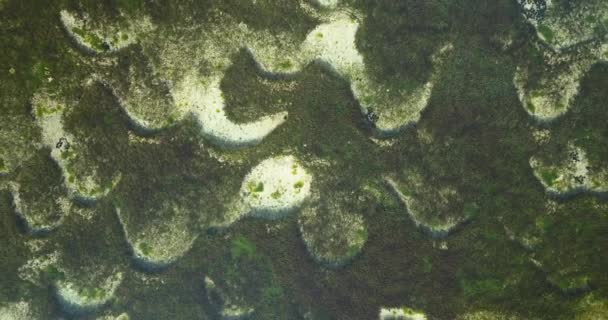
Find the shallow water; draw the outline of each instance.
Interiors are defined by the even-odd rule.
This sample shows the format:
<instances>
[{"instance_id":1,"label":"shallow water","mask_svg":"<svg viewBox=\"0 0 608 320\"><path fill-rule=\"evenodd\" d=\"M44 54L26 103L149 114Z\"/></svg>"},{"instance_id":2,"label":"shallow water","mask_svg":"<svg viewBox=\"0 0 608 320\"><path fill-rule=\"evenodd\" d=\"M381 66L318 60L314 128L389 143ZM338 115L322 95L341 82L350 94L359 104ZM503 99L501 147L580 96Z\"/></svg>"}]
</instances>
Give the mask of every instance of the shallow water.
<instances>
[{"instance_id":1,"label":"shallow water","mask_svg":"<svg viewBox=\"0 0 608 320\"><path fill-rule=\"evenodd\" d=\"M608 319L608 201L608 115L605 111L608 79L608 6L603 1L483 0L428 1L352 0L59 1L0 0L0 319L480 319Z\"/></svg>"}]
</instances>

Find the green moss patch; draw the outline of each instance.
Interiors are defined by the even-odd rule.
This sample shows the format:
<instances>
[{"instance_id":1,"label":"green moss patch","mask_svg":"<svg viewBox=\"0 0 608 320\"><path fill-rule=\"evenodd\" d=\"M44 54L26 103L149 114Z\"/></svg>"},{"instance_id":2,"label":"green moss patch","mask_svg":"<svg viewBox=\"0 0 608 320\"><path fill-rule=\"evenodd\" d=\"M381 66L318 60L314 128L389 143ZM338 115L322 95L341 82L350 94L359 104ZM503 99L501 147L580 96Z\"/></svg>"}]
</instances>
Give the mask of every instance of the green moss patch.
<instances>
[{"instance_id":1,"label":"green moss patch","mask_svg":"<svg viewBox=\"0 0 608 320\"><path fill-rule=\"evenodd\" d=\"M95 49L99 51L105 51L107 48L107 44L105 44L104 40L95 34L91 32L88 32L81 28L75 27L71 30L77 35L80 36L83 40L85 42Z\"/></svg>"},{"instance_id":2,"label":"green moss patch","mask_svg":"<svg viewBox=\"0 0 608 320\"><path fill-rule=\"evenodd\" d=\"M545 25L542 25L542 24L537 27L537 30L541 37L548 43L553 43L555 36L555 35L551 28Z\"/></svg>"},{"instance_id":3,"label":"green moss patch","mask_svg":"<svg viewBox=\"0 0 608 320\"><path fill-rule=\"evenodd\" d=\"M247 190L251 193L259 193L264 191L264 186L263 182L254 182L252 181L247 184Z\"/></svg>"},{"instance_id":4,"label":"green moss patch","mask_svg":"<svg viewBox=\"0 0 608 320\"><path fill-rule=\"evenodd\" d=\"M302 181L297 181L296 184L295 182L293 187L296 189L300 189L304 186L304 182Z\"/></svg>"},{"instance_id":5,"label":"green moss patch","mask_svg":"<svg viewBox=\"0 0 608 320\"><path fill-rule=\"evenodd\" d=\"M53 265L49 265L44 271L46 277L49 281L53 282L65 280L65 273L57 268L57 267Z\"/></svg>"},{"instance_id":6,"label":"green moss patch","mask_svg":"<svg viewBox=\"0 0 608 320\"><path fill-rule=\"evenodd\" d=\"M543 182L548 186L552 186L555 182L559 176L558 170L554 169L543 168L539 170L539 174Z\"/></svg>"},{"instance_id":7,"label":"green moss patch","mask_svg":"<svg viewBox=\"0 0 608 320\"><path fill-rule=\"evenodd\" d=\"M148 256L152 253L152 248L148 243L142 242L138 245L139 249L142 253L143 255Z\"/></svg>"},{"instance_id":8,"label":"green moss patch","mask_svg":"<svg viewBox=\"0 0 608 320\"><path fill-rule=\"evenodd\" d=\"M230 250L231 254L234 258L238 258L243 256L251 258L256 256L257 250L255 244L245 237L245 236L239 235L231 241L231 245Z\"/></svg>"},{"instance_id":9,"label":"green moss patch","mask_svg":"<svg viewBox=\"0 0 608 320\"><path fill-rule=\"evenodd\" d=\"M532 99L528 99L528 100L525 106L526 106L526 107L530 113L534 113L536 112L536 108L535 104L530 100Z\"/></svg>"},{"instance_id":10,"label":"green moss patch","mask_svg":"<svg viewBox=\"0 0 608 320\"><path fill-rule=\"evenodd\" d=\"M84 288L79 291L79 294L89 299L94 300L99 300L104 299L106 295L106 291L100 288Z\"/></svg>"},{"instance_id":11,"label":"green moss patch","mask_svg":"<svg viewBox=\"0 0 608 320\"><path fill-rule=\"evenodd\" d=\"M282 196L282 192L281 192L278 190L277 190L272 193L271 192L271 197L274 199L278 199Z\"/></svg>"}]
</instances>

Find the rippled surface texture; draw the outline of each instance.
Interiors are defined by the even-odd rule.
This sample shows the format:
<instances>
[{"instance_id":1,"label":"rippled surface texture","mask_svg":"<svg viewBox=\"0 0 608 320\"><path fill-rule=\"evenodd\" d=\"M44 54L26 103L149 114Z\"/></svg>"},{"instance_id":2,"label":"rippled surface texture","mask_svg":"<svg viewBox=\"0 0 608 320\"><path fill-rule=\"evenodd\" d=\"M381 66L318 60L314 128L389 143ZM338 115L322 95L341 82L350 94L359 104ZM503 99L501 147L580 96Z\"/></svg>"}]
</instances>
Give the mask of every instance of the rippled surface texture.
<instances>
[{"instance_id":1,"label":"rippled surface texture","mask_svg":"<svg viewBox=\"0 0 608 320\"><path fill-rule=\"evenodd\" d=\"M500 320L554 319L608 320L608 111L608 2L600 0L185 0L181 1L141 0L69 1L0 0L0 319L315 319Z\"/></svg>"}]
</instances>

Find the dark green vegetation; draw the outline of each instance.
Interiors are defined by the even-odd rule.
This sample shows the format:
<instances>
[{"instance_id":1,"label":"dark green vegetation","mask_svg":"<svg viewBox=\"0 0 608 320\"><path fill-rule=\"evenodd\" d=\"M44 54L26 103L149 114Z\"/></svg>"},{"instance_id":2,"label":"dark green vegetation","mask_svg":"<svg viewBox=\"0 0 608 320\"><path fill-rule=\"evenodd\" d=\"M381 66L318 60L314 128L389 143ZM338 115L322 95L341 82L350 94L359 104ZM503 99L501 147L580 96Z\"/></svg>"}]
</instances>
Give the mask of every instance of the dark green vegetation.
<instances>
[{"instance_id":1,"label":"dark green vegetation","mask_svg":"<svg viewBox=\"0 0 608 320\"><path fill-rule=\"evenodd\" d=\"M41 84L80 102L67 113L66 126L83 144L82 159L73 164L81 171L93 166L108 180L113 172L122 172L121 183L109 197L87 209L96 212L90 221L73 214L49 238L53 247L67 253L62 263L76 270L84 262L104 270L114 267L129 270L109 311L128 312L132 319L208 319L218 315L205 297L204 276L208 275L221 286L234 285L233 293L255 308L255 319L300 319L308 312L316 319L376 319L379 306L406 306L426 311L432 318L449 320L468 310L489 309L518 314L524 318L573 319L577 304L590 289L599 299L608 299L608 260L601 248L608 248L608 218L597 204L607 204L604 198L586 195L554 200L562 206L552 216L546 216L547 195L532 174L527 159L538 151L530 132L535 125L518 102L512 79L518 61L534 61L539 55L530 44L535 35L521 18L514 0L397 1L349 1L369 14L358 36L358 45L377 77L398 85L426 81L430 73L430 55L447 40L455 47L447 59L430 102L417 126L399 135L395 145L382 148L368 139L374 135L364 120L347 84L313 63L291 80L269 80L260 75L248 54L239 53L222 84L230 117L238 121L256 118L261 113L289 110L289 120L255 148L227 152L213 149L198 135L196 126L189 118L162 132L147 135L142 142L129 143L133 129L107 90L98 84L83 88L81 81L97 69L90 57L78 51L58 24L59 9L83 7L92 14L115 15L118 7L131 14L149 13L159 24L189 16L203 23L212 23L209 12L214 5L257 28L292 30L303 35L315 24L301 12L288 9L293 3L280 0L278 11L265 0L257 8L245 1L137 1L55 1L9 0L0 11L0 146L4 155L39 139L28 100ZM162 272L147 274L133 265L112 205L141 209L166 199L187 203L191 211L201 207L211 220L222 211L229 194L236 194L246 170L270 155L290 150L306 165L322 158L331 165L314 169L315 185L327 196L337 189L366 200L356 208L366 217L368 241L360 256L343 269L328 271L308 257L292 216L275 224L247 218L224 232L203 234L186 256ZM457 185L473 219L446 239L448 251L414 226L404 209L387 191L380 180L384 174L401 172L405 164ZM546 127L552 131L548 154L558 153L572 139L587 150L591 162L608 166L608 113L604 112L608 95L608 66L596 65L586 77L572 111ZM17 270L31 257L24 241L32 238L16 220L8 191L0 193L0 303L31 298L45 318L57 318L60 313L47 285L65 277L65 272L53 266L46 269L40 286L19 279ZM218 164L207 154L209 150L245 160L239 165ZM511 239L510 235L540 239L531 249ZM17 167L12 174L0 177L0 184L28 171L26 167ZM500 37L511 37L514 45L504 51ZM0 158L0 170L13 164ZM15 131L21 139L6 139ZM251 191L263 190L263 185L255 185ZM422 131L432 140L418 138ZM543 263L540 269L530 259ZM134 221L148 217L132 216Z\"/></svg>"},{"instance_id":2,"label":"dark green vegetation","mask_svg":"<svg viewBox=\"0 0 608 320\"><path fill-rule=\"evenodd\" d=\"M549 43L552 43L554 39L554 35L555 36L553 32L550 28L545 25L539 25L538 27L538 31L544 39L545 40Z\"/></svg>"},{"instance_id":3,"label":"dark green vegetation","mask_svg":"<svg viewBox=\"0 0 608 320\"><path fill-rule=\"evenodd\" d=\"M606 148L606 137L608 137L608 127L604 125L608 120L608 116L605 111L606 101L608 94L600 87L606 84L606 75L608 68L607 64L597 64L583 79L581 93L576 99L572 112L565 117L559 120L552 126L555 133L555 137L551 144L558 145L564 145L566 140L571 140L577 145L587 151L590 163L596 163L600 167L606 167L608 164L608 148Z\"/></svg>"}]
</instances>

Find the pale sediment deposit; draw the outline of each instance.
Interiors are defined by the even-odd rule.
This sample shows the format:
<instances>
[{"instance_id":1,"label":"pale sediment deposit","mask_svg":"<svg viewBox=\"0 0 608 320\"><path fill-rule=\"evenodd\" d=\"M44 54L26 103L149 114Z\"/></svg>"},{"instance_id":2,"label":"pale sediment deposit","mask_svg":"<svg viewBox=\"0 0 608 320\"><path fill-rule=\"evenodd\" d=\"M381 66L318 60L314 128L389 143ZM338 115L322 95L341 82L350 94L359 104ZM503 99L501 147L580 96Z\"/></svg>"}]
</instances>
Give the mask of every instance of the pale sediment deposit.
<instances>
[{"instance_id":1,"label":"pale sediment deposit","mask_svg":"<svg viewBox=\"0 0 608 320\"><path fill-rule=\"evenodd\" d=\"M113 52L126 47L136 42L136 30L140 32L146 28L142 28L143 24L135 26L131 24L125 24L128 28L121 28L116 25L110 24L104 21L104 23L90 19L87 15L79 16L63 9L60 13L60 18L62 23L73 39L80 47L91 52L98 53ZM150 23L146 25L147 29L151 27Z\"/></svg>"},{"instance_id":2,"label":"pale sediment deposit","mask_svg":"<svg viewBox=\"0 0 608 320\"><path fill-rule=\"evenodd\" d=\"M120 173L116 173L113 177L109 185L101 185L99 175L97 169L93 167L89 168L84 172L81 170L76 171L73 164L81 160L79 157L80 142L75 139L73 135L65 131L63 124L63 118L64 110L67 106L68 102L60 101L55 97L41 89L34 96L32 100L33 111L41 131L43 145L51 150L50 154L52 159L56 162L63 172L64 182L69 191L70 197L85 201L95 201L109 193L121 179Z\"/></svg>"},{"instance_id":3,"label":"pale sediment deposit","mask_svg":"<svg viewBox=\"0 0 608 320\"><path fill-rule=\"evenodd\" d=\"M407 212L414 223L430 233L433 237L445 237L456 227L468 219L464 203L456 189L450 186L432 186L420 175L413 173L407 178L407 182L401 182L388 177L385 180L387 184L397 196L405 205Z\"/></svg>"},{"instance_id":4,"label":"pale sediment deposit","mask_svg":"<svg viewBox=\"0 0 608 320\"><path fill-rule=\"evenodd\" d=\"M215 79L206 85L195 80L189 81L178 99L182 99L192 106L192 112L199 120L203 135L207 137L212 141L219 145L227 147L239 147L253 145L260 143L266 136L287 120L287 112L280 112L272 115L264 116L253 122L247 123L235 123L229 120L224 109L225 105L224 99L219 85L221 79ZM181 98L184 94L188 95L185 98Z\"/></svg>"},{"instance_id":5,"label":"pale sediment deposit","mask_svg":"<svg viewBox=\"0 0 608 320\"><path fill-rule=\"evenodd\" d=\"M168 33L177 36L159 48L158 39L145 33L152 29L146 19L131 23L123 33L126 40L113 42L102 35L106 32L102 27L83 33L84 22L75 18L73 14L63 11L61 15L64 25L73 38L93 52L111 52L125 47L136 40L144 48L143 52L155 61L152 67L161 82L173 84L169 89L173 97L174 105L170 120L157 118L162 113L157 110L142 110L130 103L144 102L152 109L167 108L159 104L142 98L142 93L150 90L142 85L133 85L133 91L118 93L119 99L136 125L153 130L167 126L190 110L200 121L203 134L216 144L228 147L242 147L256 144L286 120L286 112L263 116L257 121L239 124L231 122L224 113L224 102L219 86L224 73L231 64L230 56L244 48L250 51L266 75L283 75L294 74L313 61L320 62L349 82L355 97L361 106L362 118L371 112L378 116L373 124L382 135L392 135L417 122L431 95L437 72L433 72L428 82L419 84L410 88L392 89L372 79L355 42L360 23L346 12L336 9L338 1L324 0L316 4L324 10L320 15L322 23L308 33L304 40L286 33L274 34L249 28L247 24L225 17L221 18L223 26L209 30L175 29ZM179 32L198 34L198 38L192 41L196 46L185 46ZM199 61L205 61L207 71L201 74L196 68L197 62L189 66L183 61ZM438 70L447 46L439 51L433 59ZM105 50L100 50L92 38L107 45Z\"/></svg>"},{"instance_id":6,"label":"pale sediment deposit","mask_svg":"<svg viewBox=\"0 0 608 320\"><path fill-rule=\"evenodd\" d=\"M573 62L568 65L559 67L550 67L533 86L529 84L529 72L528 67L522 66L517 68L514 78L514 84L517 90L520 101L527 113L540 122L548 122L553 120L566 113L570 108L579 91L580 83L581 79L589 70L594 62L588 60Z\"/></svg>"},{"instance_id":7,"label":"pale sediment deposit","mask_svg":"<svg viewBox=\"0 0 608 320\"><path fill-rule=\"evenodd\" d=\"M254 313L255 309L246 305L246 304L241 297L232 296L220 287L209 277L205 277L204 282L209 302L217 311L222 320L232 320L249 319L252 314Z\"/></svg>"},{"instance_id":8,"label":"pale sediment deposit","mask_svg":"<svg viewBox=\"0 0 608 320\"><path fill-rule=\"evenodd\" d=\"M338 5L340 1L338 0L313 0L316 4L324 8L334 8Z\"/></svg>"},{"instance_id":9,"label":"pale sediment deposit","mask_svg":"<svg viewBox=\"0 0 608 320\"><path fill-rule=\"evenodd\" d=\"M598 294L591 293L584 298L580 300L576 309L576 320L589 320L602 319L608 312L608 300L599 296Z\"/></svg>"},{"instance_id":10,"label":"pale sediment deposit","mask_svg":"<svg viewBox=\"0 0 608 320\"><path fill-rule=\"evenodd\" d=\"M355 212L350 212L348 208L348 197L337 195L327 195L322 199L318 199L303 209L298 220L302 238L311 256L317 261L327 266L334 267L342 266L351 260L360 253L367 239L367 230L362 216Z\"/></svg>"},{"instance_id":11,"label":"pale sediment deposit","mask_svg":"<svg viewBox=\"0 0 608 320\"><path fill-rule=\"evenodd\" d=\"M379 315L379 320L427 320L426 316L423 312L416 311L407 307L397 307L395 308L381 308Z\"/></svg>"},{"instance_id":12,"label":"pale sediment deposit","mask_svg":"<svg viewBox=\"0 0 608 320\"><path fill-rule=\"evenodd\" d=\"M22 189L20 184L15 183L10 183L9 188L11 192L16 213L23 218L30 232L34 234L39 234L48 232L59 226L62 222L64 217L68 214L71 209L72 205L71 201L65 196L54 194L50 191L45 194L40 194L35 198L27 199L27 201L23 201L21 194Z\"/></svg>"},{"instance_id":13,"label":"pale sediment deposit","mask_svg":"<svg viewBox=\"0 0 608 320\"><path fill-rule=\"evenodd\" d=\"M568 4L557 1L546 1L518 0L522 8L523 14L534 27L538 37L545 45L534 44L536 48L541 54L544 65L534 64L527 66L520 65L515 73L514 82L521 102L527 112L540 122L552 121L568 111L579 91L580 82L584 75L588 73L593 65L608 58L606 54L606 36L608 32L608 3L604 1L584 1Z\"/></svg>"},{"instance_id":14,"label":"pale sediment deposit","mask_svg":"<svg viewBox=\"0 0 608 320\"><path fill-rule=\"evenodd\" d=\"M101 279L97 285L88 281L83 283L79 282L73 282L69 280L60 280L55 283L55 291L58 299L63 309L67 312L73 314L80 314L94 311L106 305L114 296L116 290L122 282L123 274L119 272L104 279Z\"/></svg>"},{"instance_id":15,"label":"pale sediment deposit","mask_svg":"<svg viewBox=\"0 0 608 320\"><path fill-rule=\"evenodd\" d=\"M244 179L239 192L240 199L228 210L238 212L242 215L247 215L272 220L280 219L300 208L310 195L311 191L312 176L307 171L294 156L279 156L267 159L261 162L250 171Z\"/></svg>"},{"instance_id":16,"label":"pale sediment deposit","mask_svg":"<svg viewBox=\"0 0 608 320\"><path fill-rule=\"evenodd\" d=\"M512 320L516 319L597 320L607 312L601 285L607 283L599 248L605 240L608 186L604 135L608 50L606 0L428 1L255 0L163 1L144 0L56 1L0 0L0 257L0 320L43 319L301 319Z\"/></svg>"},{"instance_id":17,"label":"pale sediment deposit","mask_svg":"<svg viewBox=\"0 0 608 320\"><path fill-rule=\"evenodd\" d=\"M604 1L583 1L568 3L557 1L552 1L518 0L523 10L522 11L527 20L535 27L538 38L540 39L556 51L560 51L565 50L577 45L595 40L601 39L608 31L606 24L608 20L608 3Z\"/></svg>"},{"instance_id":18,"label":"pale sediment deposit","mask_svg":"<svg viewBox=\"0 0 608 320\"><path fill-rule=\"evenodd\" d=\"M353 94L361 106L362 115L366 115L372 111L379 117L373 124L382 135L391 135L397 133L420 119L420 114L427 104L432 92L436 72L431 76L431 80L414 88L403 88L397 92L393 91L383 84L372 79L361 55L356 46L356 34L359 28L359 23L349 16L335 12L327 18L327 22L319 25L308 34L296 56L284 58L291 65L305 65L312 61L318 61L344 79L350 82ZM434 59L436 64L440 64L443 52L449 50L449 45L440 50ZM277 69L266 69L265 72L281 74L283 70ZM270 68L269 63L261 63L262 68ZM261 57L256 56L259 62ZM264 56L263 60L268 60Z\"/></svg>"},{"instance_id":19,"label":"pale sediment deposit","mask_svg":"<svg viewBox=\"0 0 608 320\"><path fill-rule=\"evenodd\" d=\"M458 316L456 320L524 320L524 318L517 316L503 313L499 312L489 311L474 311L476 312L471 312Z\"/></svg>"},{"instance_id":20,"label":"pale sediment deposit","mask_svg":"<svg viewBox=\"0 0 608 320\"><path fill-rule=\"evenodd\" d=\"M273 115L263 116L258 120L250 123L235 123L228 119L224 110L225 104L220 85L224 73L231 63L229 59L231 53L241 48L244 35L251 33L245 28L235 28L231 20L226 21L227 27L202 32L198 41L199 45L190 47L174 44L170 41L159 48L154 37L146 37L144 30L148 30L146 20L132 22L141 34L130 35L127 39L137 39L144 48L144 53L156 57L151 67L160 78L152 80L143 78L135 68L131 70L127 81L130 88L126 89L111 81L106 81L110 86L133 123L143 131L154 131L168 126L181 119L187 114L192 114L198 119L203 135L216 145L231 148L250 146L258 143L287 119L287 112L281 112ZM167 84L169 97L160 97L152 96L155 82ZM201 73L194 62L190 66L183 61L194 61L198 59L205 61L214 68L209 73ZM68 24L71 20L63 18L66 29L77 39L81 38L74 24ZM120 42L109 51L118 50L129 44ZM85 42L90 51L100 51ZM183 32L196 32L193 30L183 30ZM67 13L62 13L62 16L72 16ZM102 31L92 31L94 35ZM176 73L176 69L183 72Z\"/></svg>"},{"instance_id":21,"label":"pale sediment deposit","mask_svg":"<svg viewBox=\"0 0 608 320\"><path fill-rule=\"evenodd\" d=\"M174 205L167 204L157 209L159 212L153 213L149 213L147 221L136 223L130 223L129 214L134 214L117 207L116 211L124 231L126 239L131 248L135 261L139 263L142 268L150 270L160 269L166 267L187 253L191 248L198 235L193 229L193 224L189 217L184 210Z\"/></svg>"},{"instance_id":22,"label":"pale sediment deposit","mask_svg":"<svg viewBox=\"0 0 608 320\"><path fill-rule=\"evenodd\" d=\"M148 75L154 71L151 67L138 59L129 66L128 73L125 79L115 79L111 77L100 79L105 85L111 89L119 104L125 111L134 127L145 133L157 131L161 129L172 125L183 117L183 110L174 107L174 102L170 93L167 83ZM137 55L138 51L130 51L137 57L145 61L145 56L141 55Z\"/></svg>"},{"instance_id":23,"label":"pale sediment deposit","mask_svg":"<svg viewBox=\"0 0 608 320\"><path fill-rule=\"evenodd\" d=\"M62 174L60 169L48 154L46 150L43 149L28 158L23 160L20 168L16 171L12 181L7 183L8 189L11 193L15 212L24 221L28 232L38 235L46 233L54 229L61 224L64 219L70 212L72 207L72 203L68 197L68 192L64 186Z\"/></svg>"},{"instance_id":24,"label":"pale sediment deposit","mask_svg":"<svg viewBox=\"0 0 608 320\"><path fill-rule=\"evenodd\" d=\"M128 320L130 319L128 314L126 312L121 314L117 316L109 315L107 315L95 318L98 320Z\"/></svg>"},{"instance_id":25,"label":"pale sediment deposit","mask_svg":"<svg viewBox=\"0 0 608 320\"><path fill-rule=\"evenodd\" d=\"M31 308L30 303L23 301L19 301L21 302L17 302L6 304L0 304L0 320L24 320L37 319L37 317Z\"/></svg>"},{"instance_id":26,"label":"pale sediment deposit","mask_svg":"<svg viewBox=\"0 0 608 320\"><path fill-rule=\"evenodd\" d=\"M563 196L578 192L585 191L600 193L604 193L608 191L608 170L590 164L586 152L580 148L571 143L566 150L555 163L546 163L537 157L530 158L530 165L533 170L534 174L539 181L548 192L553 194Z\"/></svg>"}]
</instances>

